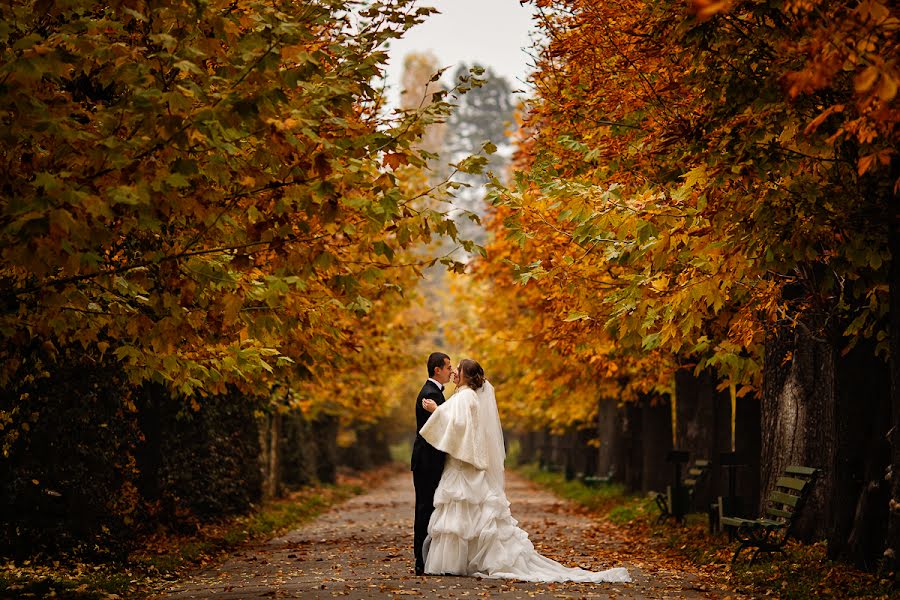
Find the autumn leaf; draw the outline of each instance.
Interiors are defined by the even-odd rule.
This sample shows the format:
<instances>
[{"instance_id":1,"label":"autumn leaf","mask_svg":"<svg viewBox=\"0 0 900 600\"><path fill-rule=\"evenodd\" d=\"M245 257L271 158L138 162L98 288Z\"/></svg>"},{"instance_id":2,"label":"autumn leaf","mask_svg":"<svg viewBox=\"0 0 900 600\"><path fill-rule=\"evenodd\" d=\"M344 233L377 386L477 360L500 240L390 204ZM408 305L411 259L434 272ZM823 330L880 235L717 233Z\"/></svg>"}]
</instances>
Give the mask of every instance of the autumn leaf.
<instances>
[{"instance_id":1,"label":"autumn leaf","mask_svg":"<svg viewBox=\"0 0 900 600\"><path fill-rule=\"evenodd\" d=\"M698 20L706 20L718 13L728 9L732 3L731 0L690 0L689 6L696 16Z\"/></svg>"},{"instance_id":2,"label":"autumn leaf","mask_svg":"<svg viewBox=\"0 0 900 600\"><path fill-rule=\"evenodd\" d=\"M387 153L383 159L383 164L390 167L393 171L401 166L410 164L407 155L403 153Z\"/></svg>"}]
</instances>

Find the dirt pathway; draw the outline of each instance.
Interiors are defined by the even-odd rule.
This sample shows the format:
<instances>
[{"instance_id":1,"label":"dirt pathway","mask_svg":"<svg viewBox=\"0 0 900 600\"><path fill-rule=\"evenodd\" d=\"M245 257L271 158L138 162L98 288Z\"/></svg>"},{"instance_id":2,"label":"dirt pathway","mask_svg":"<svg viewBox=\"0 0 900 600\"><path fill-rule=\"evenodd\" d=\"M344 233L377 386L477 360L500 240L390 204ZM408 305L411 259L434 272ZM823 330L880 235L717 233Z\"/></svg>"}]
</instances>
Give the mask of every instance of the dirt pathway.
<instances>
[{"instance_id":1,"label":"dirt pathway","mask_svg":"<svg viewBox=\"0 0 900 600\"><path fill-rule=\"evenodd\" d=\"M287 534L238 553L219 566L201 572L167 590L167 599L211 598L405 598L409 597L454 598L498 597L511 598L727 598L727 593L707 588L696 576L672 571L645 561L639 548L625 540L614 526L598 523L571 510L571 505L512 473L507 476L507 493L512 502L511 510L540 552L569 566L600 570L616 566L627 566L635 582L628 584L538 584L464 577L414 576L412 572L412 534L413 490L410 472L400 472L387 478L382 485L339 506L306 525Z\"/></svg>"}]
</instances>

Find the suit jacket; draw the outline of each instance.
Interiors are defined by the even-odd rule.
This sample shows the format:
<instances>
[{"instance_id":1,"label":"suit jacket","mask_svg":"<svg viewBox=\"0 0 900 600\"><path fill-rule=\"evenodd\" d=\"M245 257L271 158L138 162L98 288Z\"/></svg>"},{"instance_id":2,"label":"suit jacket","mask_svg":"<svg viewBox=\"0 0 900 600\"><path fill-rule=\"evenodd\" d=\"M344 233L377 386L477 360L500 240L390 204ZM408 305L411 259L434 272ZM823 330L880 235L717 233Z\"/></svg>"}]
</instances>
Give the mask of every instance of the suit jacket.
<instances>
[{"instance_id":1,"label":"suit jacket","mask_svg":"<svg viewBox=\"0 0 900 600\"><path fill-rule=\"evenodd\" d=\"M443 470L446 454L436 449L427 442L418 432L428 420L431 414L422 407L422 399L430 398L440 405L445 401L444 395L438 386L431 380L427 380L418 395L416 402L416 411L417 431L412 451L411 464L411 471L424 470L439 474Z\"/></svg>"}]
</instances>

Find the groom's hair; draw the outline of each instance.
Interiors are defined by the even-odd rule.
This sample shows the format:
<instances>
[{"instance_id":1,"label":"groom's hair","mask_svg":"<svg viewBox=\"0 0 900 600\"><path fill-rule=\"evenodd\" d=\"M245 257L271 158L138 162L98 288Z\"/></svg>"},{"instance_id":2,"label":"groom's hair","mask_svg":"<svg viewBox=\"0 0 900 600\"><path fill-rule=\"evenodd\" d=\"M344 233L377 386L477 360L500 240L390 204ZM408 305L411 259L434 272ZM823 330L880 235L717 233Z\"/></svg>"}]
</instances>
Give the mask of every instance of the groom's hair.
<instances>
[{"instance_id":1,"label":"groom's hair","mask_svg":"<svg viewBox=\"0 0 900 600\"><path fill-rule=\"evenodd\" d=\"M429 379L435 375L435 369L442 368L447 360L450 358L447 354L439 352L434 352L429 357L427 362L428 374Z\"/></svg>"}]
</instances>

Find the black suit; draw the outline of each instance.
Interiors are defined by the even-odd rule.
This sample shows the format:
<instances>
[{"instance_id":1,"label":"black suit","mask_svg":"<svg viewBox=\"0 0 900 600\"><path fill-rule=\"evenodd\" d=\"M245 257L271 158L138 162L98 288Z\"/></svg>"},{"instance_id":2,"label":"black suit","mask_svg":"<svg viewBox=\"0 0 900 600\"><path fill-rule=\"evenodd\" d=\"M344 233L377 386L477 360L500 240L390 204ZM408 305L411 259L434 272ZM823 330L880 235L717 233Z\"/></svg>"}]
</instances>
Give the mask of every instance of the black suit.
<instances>
[{"instance_id":1,"label":"black suit","mask_svg":"<svg viewBox=\"0 0 900 600\"><path fill-rule=\"evenodd\" d=\"M427 380L417 398L416 407L417 435L413 445L411 462L416 498L414 532L414 551L416 572L422 572L424 568L424 561L422 553L422 546L426 536L428 524L434 509L434 495L442 474L446 455L429 444L418 432L424 426L431 414L422 407L422 400L426 398L432 399L439 405L445 401L442 391L432 380Z\"/></svg>"}]
</instances>

